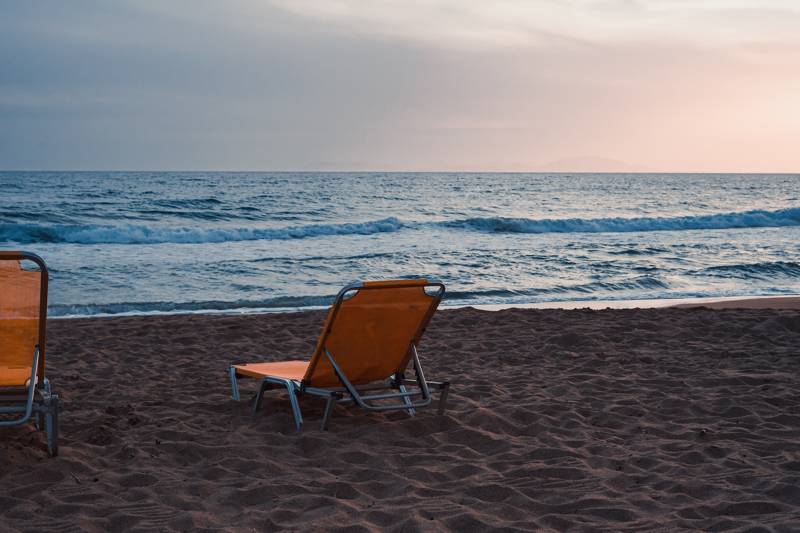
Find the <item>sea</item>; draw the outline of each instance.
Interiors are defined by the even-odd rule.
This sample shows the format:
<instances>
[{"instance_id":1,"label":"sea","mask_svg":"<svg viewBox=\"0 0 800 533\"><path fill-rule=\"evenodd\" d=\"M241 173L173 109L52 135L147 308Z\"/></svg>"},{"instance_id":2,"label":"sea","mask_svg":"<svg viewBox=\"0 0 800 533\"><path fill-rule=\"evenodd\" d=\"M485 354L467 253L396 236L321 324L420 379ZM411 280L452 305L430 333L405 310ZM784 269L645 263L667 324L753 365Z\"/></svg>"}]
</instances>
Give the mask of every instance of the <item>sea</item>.
<instances>
[{"instance_id":1,"label":"sea","mask_svg":"<svg viewBox=\"0 0 800 533\"><path fill-rule=\"evenodd\" d=\"M203 312L257 312L316 308L328 305L341 287L353 281L424 277L440 280L448 287L443 305L517 305L553 302L800 294L800 174L701 174L270 172L28 172L0 171L0 249L21 249L39 254L50 265L50 316L77 316Z\"/></svg>"}]
</instances>

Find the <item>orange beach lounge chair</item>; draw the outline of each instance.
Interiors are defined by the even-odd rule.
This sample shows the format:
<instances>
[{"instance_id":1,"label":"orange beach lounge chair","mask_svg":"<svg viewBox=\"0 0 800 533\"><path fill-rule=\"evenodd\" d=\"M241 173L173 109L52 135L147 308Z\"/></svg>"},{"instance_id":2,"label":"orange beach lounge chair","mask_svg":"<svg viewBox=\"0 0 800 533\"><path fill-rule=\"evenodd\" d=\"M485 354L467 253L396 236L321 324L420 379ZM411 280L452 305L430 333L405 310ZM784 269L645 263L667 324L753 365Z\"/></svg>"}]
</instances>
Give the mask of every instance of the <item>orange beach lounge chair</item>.
<instances>
[{"instance_id":1,"label":"orange beach lounge chair","mask_svg":"<svg viewBox=\"0 0 800 533\"><path fill-rule=\"evenodd\" d=\"M273 387L284 388L288 393L297 428L301 429L303 421L297 397L308 394L327 398L321 426L326 429L334 407L338 404L354 403L367 411L406 410L412 417L417 409L432 404L431 389L440 391L438 414L444 413L449 383L427 381L421 366L417 346L445 291L444 284L437 282L417 279L358 283L347 286L340 291L330 309L322 332L310 360L233 364L229 368L233 398L240 400L238 380L242 378L261 379L259 388L253 399L253 416L260 408L265 390ZM415 379L407 379L406 372L410 362L413 367Z\"/></svg>"},{"instance_id":2,"label":"orange beach lounge chair","mask_svg":"<svg viewBox=\"0 0 800 533\"><path fill-rule=\"evenodd\" d=\"M11 251L0 251L0 428L21 425L33 417L38 429L45 428L49 455L54 456L58 454L58 396L52 393L50 383L45 374L45 349L48 273L46 265L40 257L32 253Z\"/></svg>"}]
</instances>

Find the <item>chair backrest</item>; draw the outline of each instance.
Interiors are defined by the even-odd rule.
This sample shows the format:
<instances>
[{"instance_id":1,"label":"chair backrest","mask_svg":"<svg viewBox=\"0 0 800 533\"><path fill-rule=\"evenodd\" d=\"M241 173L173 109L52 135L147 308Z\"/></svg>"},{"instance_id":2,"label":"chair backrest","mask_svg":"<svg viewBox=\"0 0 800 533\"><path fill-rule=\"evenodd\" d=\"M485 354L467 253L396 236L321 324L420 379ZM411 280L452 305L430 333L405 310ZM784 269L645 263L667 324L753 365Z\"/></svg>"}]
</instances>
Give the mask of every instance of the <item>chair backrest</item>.
<instances>
[{"instance_id":1,"label":"chair backrest","mask_svg":"<svg viewBox=\"0 0 800 533\"><path fill-rule=\"evenodd\" d=\"M417 344L442 298L445 289L443 284L422 279L373 282L367 282L346 287L340 292L329 312L323 329L303 380L305 386L332 387L342 385L324 351L329 350L347 379L354 385L364 384L385 379L397 372L404 372L411 357L411 344ZM434 294L428 294L427 289L435 289Z\"/></svg>"},{"instance_id":2,"label":"chair backrest","mask_svg":"<svg viewBox=\"0 0 800 533\"><path fill-rule=\"evenodd\" d=\"M45 376L45 346L48 274L44 261L34 254L14 251L0 251L0 366L12 369L26 368L31 370L36 344L40 349L38 377L41 382ZM23 268L23 261L30 261L38 265L38 270Z\"/></svg>"}]
</instances>

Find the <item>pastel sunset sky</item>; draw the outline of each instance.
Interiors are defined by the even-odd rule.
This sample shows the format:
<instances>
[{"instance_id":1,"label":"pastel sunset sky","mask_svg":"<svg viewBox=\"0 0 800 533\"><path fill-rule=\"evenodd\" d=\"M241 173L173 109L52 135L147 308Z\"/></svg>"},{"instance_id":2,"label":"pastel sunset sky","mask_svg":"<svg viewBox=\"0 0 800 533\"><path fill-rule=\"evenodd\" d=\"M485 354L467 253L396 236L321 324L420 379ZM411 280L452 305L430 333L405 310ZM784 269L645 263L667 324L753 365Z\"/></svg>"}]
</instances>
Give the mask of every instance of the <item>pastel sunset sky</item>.
<instances>
[{"instance_id":1,"label":"pastel sunset sky","mask_svg":"<svg viewBox=\"0 0 800 533\"><path fill-rule=\"evenodd\" d=\"M800 172L800 2L793 0L314 0L35 1L0 0L0 169L305 170L366 170L583 171Z\"/></svg>"}]
</instances>

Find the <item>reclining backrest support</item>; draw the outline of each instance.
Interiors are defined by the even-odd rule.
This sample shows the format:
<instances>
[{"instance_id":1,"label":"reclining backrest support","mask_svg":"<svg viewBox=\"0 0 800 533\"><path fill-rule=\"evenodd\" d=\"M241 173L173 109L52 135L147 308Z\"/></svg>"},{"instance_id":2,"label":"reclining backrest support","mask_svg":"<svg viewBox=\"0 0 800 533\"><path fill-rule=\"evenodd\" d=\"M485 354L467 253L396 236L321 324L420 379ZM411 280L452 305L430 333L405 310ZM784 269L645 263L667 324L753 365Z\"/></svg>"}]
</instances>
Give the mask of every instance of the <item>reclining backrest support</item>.
<instances>
[{"instance_id":1,"label":"reclining backrest support","mask_svg":"<svg viewBox=\"0 0 800 533\"><path fill-rule=\"evenodd\" d=\"M353 385L364 384L388 378L395 373L404 371L411 356L411 343L417 344L440 301L445 287L440 283L421 279L383 282L371 282L347 287L341 291L330 310L320 337L303 380L305 385L316 387L333 387L342 385L324 351L330 351L340 368ZM428 294L425 288L436 289L435 294Z\"/></svg>"},{"instance_id":2,"label":"reclining backrest support","mask_svg":"<svg viewBox=\"0 0 800 533\"><path fill-rule=\"evenodd\" d=\"M39 258L30 254L1 251L0 256L0 366L14 369L31 368L36 344L40 346L38 377L40 381L44 379L45 357L45 327L47 300L47 279L46 268ZM24 269L21 261L32 261L39 265L39 270Z\"/></svg>"}]
</instances>

